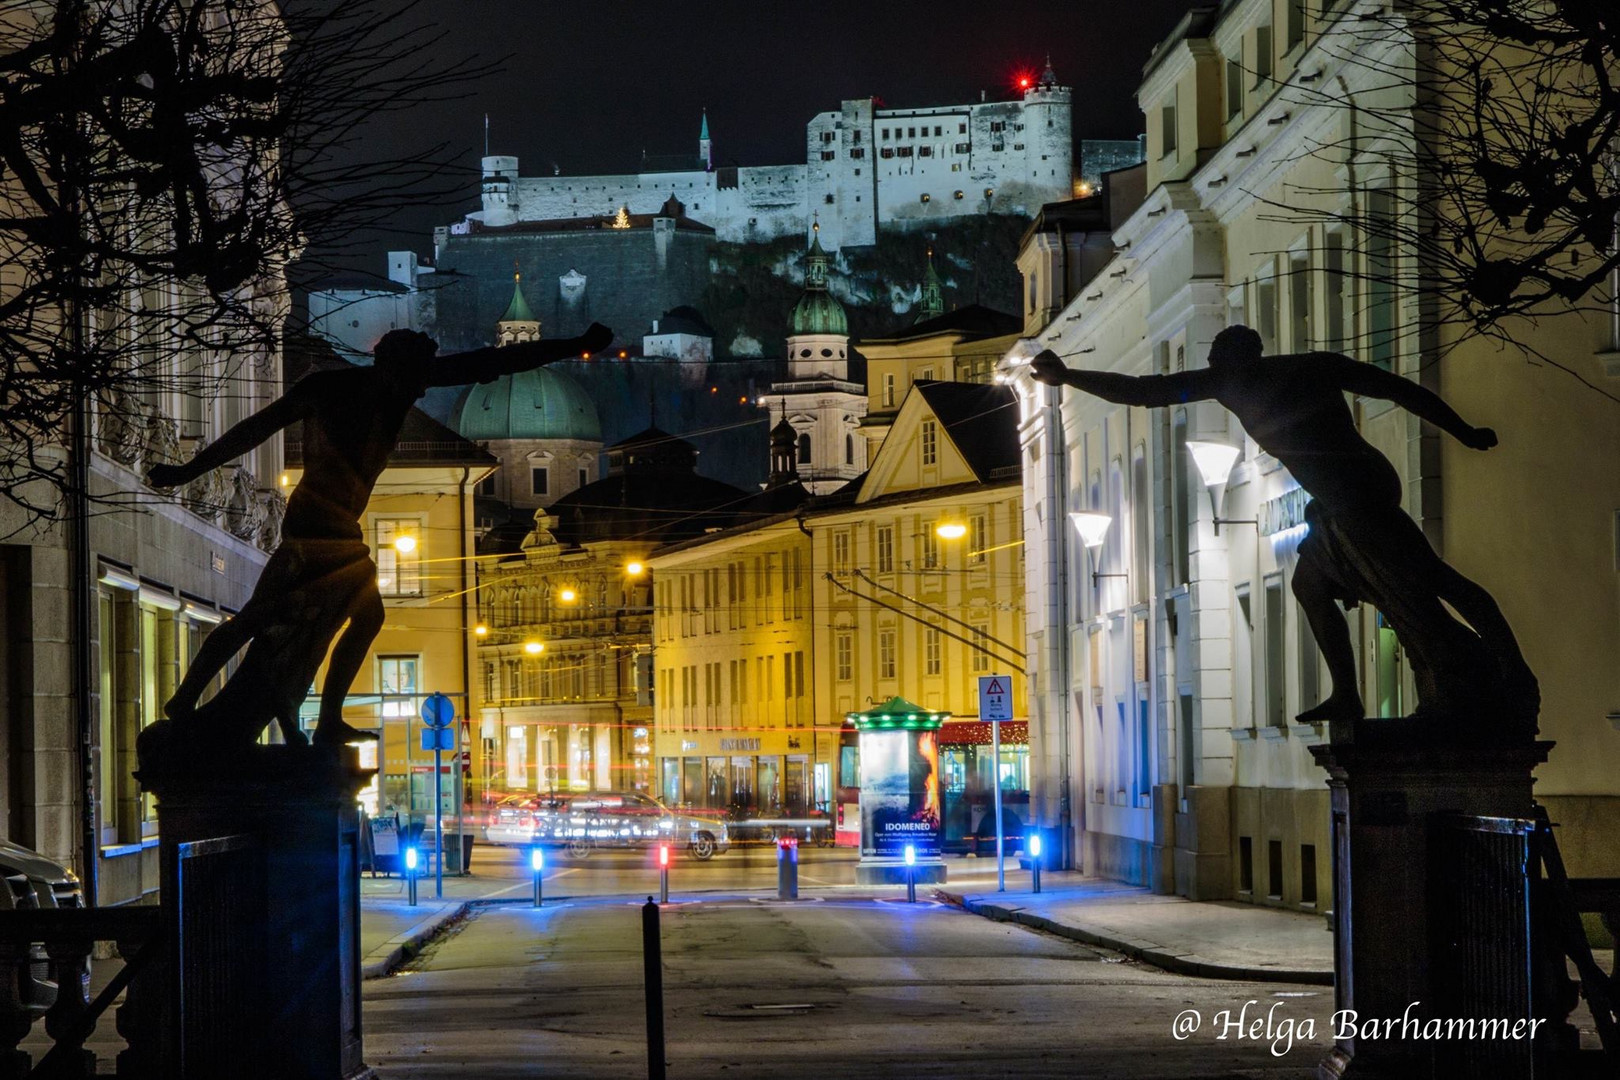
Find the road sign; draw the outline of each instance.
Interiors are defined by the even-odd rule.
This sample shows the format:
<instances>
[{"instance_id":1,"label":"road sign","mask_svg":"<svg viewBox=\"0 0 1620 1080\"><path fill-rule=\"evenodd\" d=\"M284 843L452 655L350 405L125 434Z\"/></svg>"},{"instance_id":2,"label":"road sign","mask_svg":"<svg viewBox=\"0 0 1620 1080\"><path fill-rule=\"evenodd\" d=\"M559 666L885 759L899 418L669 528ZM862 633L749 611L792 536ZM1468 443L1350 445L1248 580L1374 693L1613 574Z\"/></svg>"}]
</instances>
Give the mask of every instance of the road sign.
<instances>
[{"instance_id":1,"label":"road sign","mask_svg":"<svg viewBox=\"0 0 1620 1080\"><path fill-rule=\"evenodd\" d=\"M991 675L979 677L979 720L987 722L1000 722L1013 720L1012 679L1009 675Z\"/></svg>"},{"instance_id":2,"label":"road sign","mask_svg":"<svg viewBox=\"0 0 1620 1080\"><path fill-rule=\"evenodd\" d=\"M421 717L425 723L434 728L445 728L453 724L455 717L455 705L445 694L435 692L424 699L421 709Z\"/></svg>"},{"instance_id":3,"label":"road sign","mask_svg":"<svg viewBox=\"0 0 1620 1080\"><path fill-rule=\"evenodd\" d=\"M452 751L456 749L456 731L452 728L423 728L420 732L423 751Z\"/></svg>"}]
</instances>

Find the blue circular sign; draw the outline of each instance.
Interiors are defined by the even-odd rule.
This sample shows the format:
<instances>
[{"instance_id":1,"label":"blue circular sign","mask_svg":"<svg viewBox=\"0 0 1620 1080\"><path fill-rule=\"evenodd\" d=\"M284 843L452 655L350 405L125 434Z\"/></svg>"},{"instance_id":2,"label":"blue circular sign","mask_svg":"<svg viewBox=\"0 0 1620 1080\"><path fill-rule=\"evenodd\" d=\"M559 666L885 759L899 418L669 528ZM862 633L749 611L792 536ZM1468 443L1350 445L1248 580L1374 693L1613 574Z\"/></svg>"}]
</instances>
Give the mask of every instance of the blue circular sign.
<instances>
[{"instance_id":1,"label":"blue circular sign","mask_svg":"<svg viewBox=\"0 0 1620 1080\"><path fill-rule=\"evenodd\" d=\"M453 724L455 719L455 707L451 699L442 693L435 692L424 700L421 709L421 716L425 723L434 728L445 728Z\"/></svg>"}]
</instances>

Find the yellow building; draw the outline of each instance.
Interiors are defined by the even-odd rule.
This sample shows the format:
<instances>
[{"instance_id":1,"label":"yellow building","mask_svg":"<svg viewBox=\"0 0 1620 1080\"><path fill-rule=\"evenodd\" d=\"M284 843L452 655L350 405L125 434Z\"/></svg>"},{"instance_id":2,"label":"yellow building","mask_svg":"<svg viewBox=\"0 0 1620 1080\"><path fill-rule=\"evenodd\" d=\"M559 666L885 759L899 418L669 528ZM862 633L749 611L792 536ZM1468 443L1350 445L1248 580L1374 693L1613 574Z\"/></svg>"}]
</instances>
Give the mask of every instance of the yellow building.
<instances>
[{"instance_id":1,"label":"yellow building","mask_svg":"<svg viewBox=\"0 0 1620 1080\"><path fill-rule=\"evenodd\" d=\"M974 834L994 836L985 818L997 773L1007 794L1010 834L1026 816L1028 744L1022 673L1023 614L1021 497L1013 394L1001 387L935 381L915 386L896 412L893 431L864 477L829 497L793 499L791 429L773 455L773 483L753 505L754 520L662 551L649 560L656 574L654 644L658 682L656 742L660 794L667 800L769 815L817 811L834 815L846 843L858 829L859 761L845 715L896 695L955 717L940 732L941 767L948 850L969 850ZM978 675L1013 675L1016 721L1005 726L1001 768L991 767L988 726L976 722Z\"/></svg>"},{"instance_id":2,"label":"yellow building","mask_svg":"<svg viewBox=\"0 0 1620 1080\"><path fill-rule=\"evenodd\" d=\"M485 632L478 640L478 784L484 795L551 790L647 791L653 784L651 676L653 669L651 550L731 525L750 493L695 473L697 450L689 443L653 427L607 448L608 474L571 492L535 514L535 527L516 550L488 550L480 561L479 608Z\"/></svg>"},{"instance_id":3,"label":"yellow building","mask_svg":"<svg viewBox=\"0 0 1620 1080\"><path fill-rule=\"evenodd\" d=\"M362 745L362 766L379 768L378 782L361 797L372 814L393 807L402 815L424 820L433 814L433 753L421 749L421 703L426 695L443 692L456 704L460 747L470 748L469 684L474 575L472 536L474 487L498 465L495 458L414 408L408 415L398 443L374 489L361 524L375 561L386 615L366 662L350 688L343 716L354 727L379 732L379 743ZM470 754L446 755L442 785L445 814L454 815L459 807L457 778L470 776ZM302 473L302 442L290 436L287 442L287 491L296 486ZM313 691L304 711L309 724L318 712L318 697ZM324 664L316 685L324 685Z\"/></svg>"},{"instance_id":4,"label":"yellow building","mask_svg":"<svg viewBox=\"0 0 1620 1080\"><path fill-rule=\"evenodd\" d=\"M900 405L917 382L936 381L991 383L996 365L1015 340L1022 323L1015 317L976 304L927 318L889 337L863 340L858 348L867 361L868 406L861 433L868 439L868 460L872 460L894 421Z\"/></svg>"}]
</instances>

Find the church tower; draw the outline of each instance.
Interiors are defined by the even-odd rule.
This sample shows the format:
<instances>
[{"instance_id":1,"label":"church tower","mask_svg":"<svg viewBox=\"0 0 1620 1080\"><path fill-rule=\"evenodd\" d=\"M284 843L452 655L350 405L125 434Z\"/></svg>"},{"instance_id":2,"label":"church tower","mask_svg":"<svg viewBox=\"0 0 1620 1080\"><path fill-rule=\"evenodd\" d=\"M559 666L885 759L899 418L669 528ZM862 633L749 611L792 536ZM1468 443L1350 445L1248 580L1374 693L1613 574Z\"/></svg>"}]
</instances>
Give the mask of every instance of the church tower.
<instances>
[{"instance_id":1,"label":"church tower","mask_svg":"<svg viewBox=\"0 0 1620 1080\"><path fill-rule=\"evenodd\" d=\"M933 262L933 252L930 247L927 252L927 261L921 289L918 315L914 323L919 323L944 315L944 306L941 280L935 269Z\"/></svg>"},{"instance_id":2,"label":"church tower","mask_svg":"<svg viewBox=\"0 0 1620 1080\"><path fill-rule=\"evenodd\" d=\"M795 466L802 485L815 496L830 493L866 470L866 441L857 431L868 406L864 385L850 381L848 324L845 310L829 289L830 258L820 244L818 223L806 256L805 289L789 319L787 380L772 385L770 396L782 399L785 422L795 431Z\"/></svg>"},{"instance_id":3,"label":"church tower","mask_svg":"<svg viewBox=\"0 0 1620 1080\"><path fill-rule=\"evenodd\" d=\"M703 113L699 141L698 157L702 162L705 170L712 171L712 146L707 119L706 109Z\"/></svg>"},{"instance_id":4,"label":"church tower","mask_svg":"<svg viewBox=\"0 0 1620 1080\"><path fill-rule=\"evenodd\" d=\"M538 341L541 337L541 322L531 311L521 288L521 272L514 270L514 291L512 299L505 313L497 323L496 346L506 346L514 343Z\"/></svg>"}]
</instances>

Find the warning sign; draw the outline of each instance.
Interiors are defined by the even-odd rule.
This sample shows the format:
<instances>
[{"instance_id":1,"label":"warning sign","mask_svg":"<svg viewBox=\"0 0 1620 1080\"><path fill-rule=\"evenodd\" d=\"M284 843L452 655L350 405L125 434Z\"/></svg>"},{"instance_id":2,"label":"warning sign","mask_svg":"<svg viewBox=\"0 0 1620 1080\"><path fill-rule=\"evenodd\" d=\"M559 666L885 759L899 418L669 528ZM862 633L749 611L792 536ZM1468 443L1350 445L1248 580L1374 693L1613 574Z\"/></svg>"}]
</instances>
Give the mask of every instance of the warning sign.
<instances>
[{"instance_id":1,"label":"warning sign","mask_svg":"<svg viewBox=\"0 0 1620 1080\"><path fill-rule=\"evenodd\" d=\"M979 720L986 722L1001 722L1013 720L1012 679L1007 675L991 675L979 677Z\"/></svg>"}]
</instances>

